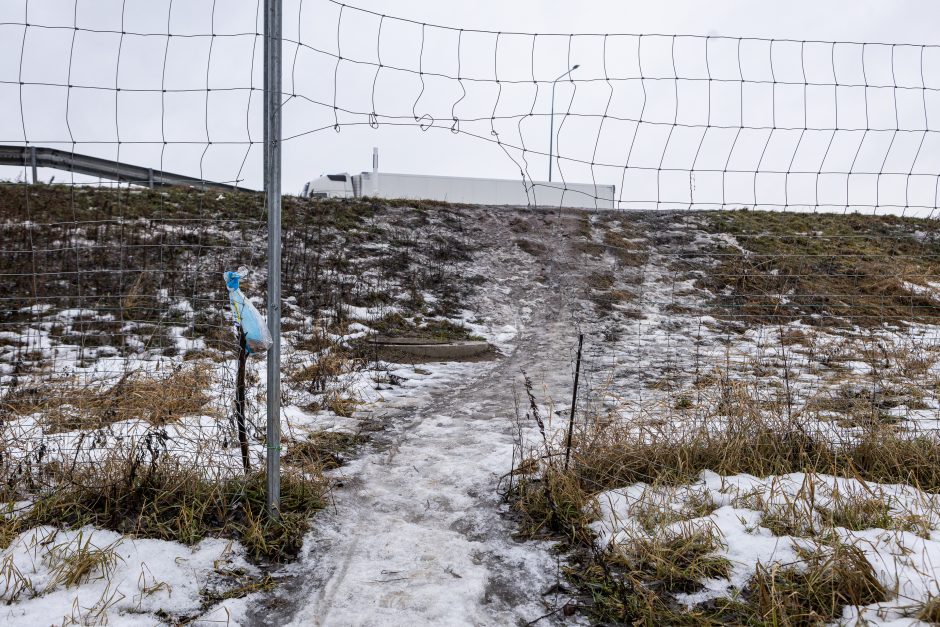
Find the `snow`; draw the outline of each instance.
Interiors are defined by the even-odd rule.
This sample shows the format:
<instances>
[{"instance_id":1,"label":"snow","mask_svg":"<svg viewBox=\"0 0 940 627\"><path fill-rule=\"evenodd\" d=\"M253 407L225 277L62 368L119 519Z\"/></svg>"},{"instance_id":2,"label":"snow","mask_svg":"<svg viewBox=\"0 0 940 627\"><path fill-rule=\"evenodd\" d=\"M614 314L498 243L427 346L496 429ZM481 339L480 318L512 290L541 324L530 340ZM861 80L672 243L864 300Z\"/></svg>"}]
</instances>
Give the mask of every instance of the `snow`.
<instances>
[{"instance_id":1,"label":"snow","mask_svg":"<svg viewBox=\"0 0 940 627\"><path fill-rule=\"evenodd\" d=\"M570 395L571 370L557 368L560 341L574 328L570 319L552 309L553 291L547 286L536 286L516 271L521 254L507 245L469 271L490 276L501 288L483 293L459 318L471 331L496 345L502 355L494 361L423 363L418 367L381 363L400 383L377 390L369 385L370 372L361 372L354 389L368 402L354 417L380 421L382 428L373 434L373 447L329 475L344 486L333 493L331 506L317 515L316 524L306 540L299 561L276 573L283 583L276 594L281 613L250 615L269 624L316 625L494 625L526 623L567 602L563 593L543 594L557 581L558 557L550 552L551 542L514 542L514 524L494 488L500 477L510 470L516 433L510 416L523 369L554 393Z\"/></svg>"},{"instance_id":2,"label":"snow","mask_svg":"<svg viewBox=\"0 0 940 627\"><path fill-rule=\"evenodd\" d=\"M523 371L533 380L553 439L563 434L578 332L588 334L581 384L598 403L632 420L651 409L675 425L689 417L660 408L674 406L676 396L719 364L731 380L747 381L759 366L768 397L785 374L793 373L798 403L857 385L871 390L872 365L862 348L880 344L914 352L936 344L936 328L913 324L905 329L831 329L794 323L782 327L754 325L737 334L711 315L674 312L676 304L701 313L704 294L690 278L677 278L671 265L678 251L655 246L646 265L634 271L636 301L623 306L643 315L621 323L619 339L596 341L605 329L580 291L591 270L611 268L613 258L567 260L563 226L538 227L554 257L536 261L515 247L502 210L480 215L492 244L462 271L487 277L488 285L453 318L495 346L500 356L492 361L408 365L385 362L361 364L330 381L330 391L347 395L358 404L351 417L312 407L324 396L294 388L286 375L282 427L286 449L316 430L358 433L368 429L374 440L351 464L328 473L337 486L328 509L317 515L298 562L278 569L280 607L269 613L249 599L232 599L207 610L197 622L346 625L427 624L509 624L532 621L565 602L564 595L541 596L562 576L549 542L514 542L515 526L494 488L510 467L517 430L511 419ZM159 608L176 615L200 614L200 592L228 543L211 539L193 547L88 529L58 532L61 543L89 533L98 547L115 543L120 558L109 577L19 600L4 608L0 622L50 624L73 610L87 616L101 599L117 599L106 613L111 625L156 623ZM698 521L719 529L732 570L728 579L705 581L703 591L682 598L692 604L744 586L758 563L794 561L796 537L776 536L761 525L763 514L750 498L761 492L771 506L799 494L806 475L761 478L707 474L667 496L674 508L705 494L717 507ZM126 372L163 373L181 362L179 356L163 357L137 341L138 354L62 343L52 333L54 323L71 333L74 320L112 320L89 309L53 310L37 304L27 310L41 317L18 332L0 336L56 360L57 374L73 375L86 383L103 384ZM898 530L838 531L843 538L861 544L883 582L898 586L901 597L878 608L847 609L846 619L879 613L882 625L901 620L899 606L937 593L938 523L933 520L929 539ZM211 402L205 412L160 428L170 443L170 454L199 467L240 471L230 423L233 359L212 367ZM153 426L141 420L120 421L101 431L45 434L39 416L24 416L6 426L36 444L41 433L47 461L61 460L89 432L101 443L77 456L80 462L94 464L111 448L148 432ZM630 507L652 488L639 483L598 495L601 517L594 525L601 548L643 532ZM43 593L51 571L31 539L50 530L29 530L1 554L28 570ZM369 323L403 308L340 305L351 321L344 334L330 337L343 345L374 332ZM940 425L940 402L928 396L917 409L902 404L891 409L911 431ZM890 496L898 514L912 510L927 515L923 500L934 497L901 486L866 485ZM735 237L692 231L691 253L715 244L742 250ZM162 324L179 353L206 348L203 340L184 338L187 326ZM816 500L828 498L836 484L842 492L862 487L850 481L818 475ZM189 299L173 300L165 287L158 295L177 321L195 314ZM313 364L318 355L294 350L285 342L285 369ZM10 362L19 348L0 346L0 386L13 380ZM782 331L812 334L810 345L781 347ZM286 303L291 320L310 328L317 314ZM251 389L251 422L264 424L263 399ZM253 573L236 544L226 560ZM265 447L253 438L249 449L254 463L261 464ZM264 360L249 360L250 374L263 382ZM825 359L840 363L838 377L818 365ZM36 448L14 449L9 455L25 460ZM687 222L664 234L688 234ZM925 376L940 375L934 362ZM908 289L936 291L937 284ZM653 385L668 377L671 386Z\"/></svg>"},{"instance_id":3,"label":"snow","mask_svg":"<svg viewBox=\"0 0 940 627\"><path fill-rule=\"evenodd\" d=\"M257 569L244 559L244 550L237 544L219 539L207 539L192 548L173 542L148 539L134 539L109 531L86 526L75 530L57 530L51 527L39 527L20 534L0 555L5 586L0 598L8 603L0 611L0 625L49 625L72 621L76 624L106 624L114 626L161 625L167 622L161 615L177 617L199 617L199 621L210 621L224 614L231 616L231 625L238 625L245 612L245 601L235 599L217 604L203 612L203 594L214 574L224 570L257 573ZM114 551L110 566L95 567L79 585L66 586L58 575L69 558L77 554L80 549ZM13 579L10 572L18 572L21 578Z\"/></svg>"},{"instance_id":4,"label":"snow","mask_svg":"<svg viewBox=\"0 0 940 627\"><path fill-rule=\"evenodd\" d=\"M491 490L496 474L508 470L513 435L495 415L500 410L490 402L465 403L467 397L481 396L502 377L503 369L488 364L449 380L448 395L460 401L425 407L419 399L408 402L418 409L392 438L388 450L358 459L341 471L346 488L334 494L335 507L318 515L317 527L305 544L303 556L295 567L287 571L309 579L300 596L304 603L290 624L351 625L427 624L472 625L511 622L511 616L535 617L545 611L536 601L538 595L520 599L513 591L520 583L507 577L522 577L533 590L543 589L555 563L538 544L517 544L511 540L512 527L499 516L499 502Z\"/></svg>"},{"instance_id":5,"label":"snow","mask_svg":"<svg viewBox=\"0 0 940 627\"><path fill-rule=\"evenodd\" d=\"M745 474L722 476L705 470L696 483L671 488L638 483L626 488L602 492L596 497L600 516L590 527L597 535L596 543L602 551L642 535L660 533L669 528L647 531L636 521L636 507L651 500L679 512L692 495L709 500L718 507L706 516L688 519L686 524L709 524L718 530L723 544L715 554L729 559L731 572L728 578L702 581L703 589L693 594L679 595L679 600L690 605L741 591L753 575L757 565L790 564L799 562L795 547L809 544L807 537L777 536L761 524L766 511L775 512L795 502L801 512L810 511L819 525L819 509L832 507L834 500L857 496L879 498L890 504L891 518L913 515L924 517L930 524L929 538L901 529L870 529L855 531L839 527L833 529L840 539L863 550L878 579L894 598L886 603L847 610L846 617L855 621L860 616L874 624L889 624L893 620L903 618L905 608L940 594L940 523L933 513L938 496L904 485L881 484L820 474L810 475L798 473L760 478ZM746 507L759 502L763 509Z\"/></svg>"}]
</instances>

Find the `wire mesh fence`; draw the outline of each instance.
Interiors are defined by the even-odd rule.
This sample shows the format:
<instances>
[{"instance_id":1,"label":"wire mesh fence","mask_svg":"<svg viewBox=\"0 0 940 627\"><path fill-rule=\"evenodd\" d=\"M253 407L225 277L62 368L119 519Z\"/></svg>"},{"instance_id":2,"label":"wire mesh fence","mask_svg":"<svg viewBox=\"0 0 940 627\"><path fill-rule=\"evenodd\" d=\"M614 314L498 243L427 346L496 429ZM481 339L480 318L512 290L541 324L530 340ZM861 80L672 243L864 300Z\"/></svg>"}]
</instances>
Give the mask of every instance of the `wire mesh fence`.
<instances>
[{"instance_id":1,"label":"wire mesh fence","mask_svg":"<svg viewBox=\"0 0 940 627\"><path fill-rule=\"evenodd\" d=\"M5 499L28 501L22 513L39 523L135 526L142 535L195 540L212 529L230 533L236 517L242 526L264 506L264 488L256 483L264 460L263 360L249 360L247 428L240 430L234 406L238 348L223 271L249 268L242 288L262 303L266 284L266 209L263 197L248 190L261 184L261 18L256 5L233 8L225 13L164 5L16 2L0 9L3 144L26 147L21 167L4 167L2 242L3 305L2 310L2 469ZM244 479L239 440L249 441L250 472ZM186 508L192 502L203 502L196 517ZM242 63L221 62L243 51ZM245 31L236 35L222 20Z\"/></svg>"},{"instance_id":2,"label":"wire mesh fence","mask_svg":"<svg viewBox=\"0 0 940 627\"><path fill-rule=\"evenodd\" d=\"M317 396L317 410L348 415L354 398L322 388L333 371L324 349L350 323L399 332L417 313L443 326L458 319L469 261L505 244L551 288L572 332L557 339L571 355L578 332L586 332L577 447L601 427L620 424L630 433L688 433L730 420L729 407L759 407L802 428L850 439L874 424L933 430L937 420L938 231L934 219L940 188L940 46L644 34L567 34L504 32L434 25L328 1L297 0L285 12L282 112L286 176L298 190L310 151L346 158L375 137L412 142L424 154L411 164L464 175L474 166L516 181L529 207L509 209L499 235L471 230L481 210L458 206L418 218L385 201L285 200L283 267L286 363L300 353L298 373L282 386L288 403ZM150 180L98 180L78 173L21 167L7 170L2 195L0 362L4 481L11 495L58 488L117 455L147 466L168 457L207 471L218 481L243 473L234 414L237 337L232 331L223 271L248 267L245 290L261 306L266 289L266 200L252 191L178 187L150 189ZM262 3L98 3L25 1L6 4L0 14L0 144L50 147L231 186L261 188ZM266 447L260 360L248 361L251 468L260 470ZM565 371L573 361L566 356L547 365ZM598 486L624 478L618 465ZM391 248L372 240L395 236ZM493 287L484 275L475 289Z\"/></svg>"},{"instance_id":3,"label":"wire mesh fence","mask_svg":"<svg viewBox=\"0 0 940 627\"><path fill-rule=\"evenodd\" d=\"M881 379L903 364L886 354L927 355L934 341L936 251L933 219L940 182L936 69L940 51L935 45L658 34L571 34L499 31L436 25L333 2L319 12L332 17L311 36L299 5L296 39L289 32L286 46L294 48L290 97L313 118L319 112L339 135L356 128L418 127L428 145L447 155L446 142L455 142L468 154L496 151L515 172L531 206L549 208L561 205L624 210L541 225L555 260L551 278L576 325L594 330L588 342L595 382L630 407L627 416L656 409L657 421L680 422L701 395L693 383L733 367L746 382L764 381L775 403L850 425L844 411L914 416L912 426L934 428L936 400L917 400ZM332 83L310 86L301 77L332 70ZM928 366L918 387L928 389L935 372ZM305 130L296 127L291 141L303 141ZM572 230L585 241L571 249ZM869 358L880 350L886 358L880 365Z\"/></svg>"},{"instance_id":4,"label":"wire mesh fence","mask_svg":"<svg viewBox=\"0 0 940 627\"><path fill-rule=\"evenodd\" d=\"M423 132L449 131L502 152L536 204L551 162L563 188L574 182L616 184L615 208L665 209L746 207L772 209L930 211L937 205L937 83L933 77L940 58L938 46L644 34L554 34L490 31L438 26L332 3L319 12L330 20L313 36L301 27L295 41L288 32L287 47L294 47L289 95L310 113L331 112L335 131L348 126L417 125ZM313 84L302 79L332 69L332 82ZM568 190L572 195L600 195Z\"/></svg>"}]
</instances>

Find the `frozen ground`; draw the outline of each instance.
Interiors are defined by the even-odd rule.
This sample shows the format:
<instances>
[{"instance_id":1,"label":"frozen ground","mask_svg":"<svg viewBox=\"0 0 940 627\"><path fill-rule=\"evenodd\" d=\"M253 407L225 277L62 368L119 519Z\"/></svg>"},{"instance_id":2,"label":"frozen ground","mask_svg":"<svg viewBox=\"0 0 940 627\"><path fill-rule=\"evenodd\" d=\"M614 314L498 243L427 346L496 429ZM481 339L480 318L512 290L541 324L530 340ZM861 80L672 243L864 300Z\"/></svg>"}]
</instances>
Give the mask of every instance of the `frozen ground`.
<instances>
[{"instance_id":1,"label":"frozen ground","mask_svg":"<svg viewBox=\"0 0 940 627\"><path fill-rule=\"evenodd\" d=\"M593 525L601 550L664 533L682 533L682 529L714 530L720 540L715 556L727 559L731 567L728 578L704 579L702 591L680 595L680 601L689 605L728 596L730 589L744 590L758 565L799 564L798 548L815 549L822 543L812 538L811 529L822 529L821 512L837 511L848 504L875 500L886 505L881 524L890 521L889 528L850 529L837 525L833 531L838 542L860 547L882 586L892 593L888 601L844 609L843 618L847 624L912 624L911 616L924 601L937 595L940 576L940 535L935 512L937 496L904 485L887 485L829 476L797 473L760 479L749 475L722 476L705 471L698 482L676 488L653 487L643 483L597 495L602 518ZM680 519L656 530L645 529L636 516L645 507L663 508ZM783 518L783 524L794 527L792 534L772 532L769 517ZM681 515L693 505L714 510L705 516ZM829 538L823 546L834 543Z\"/></svg>"},{"instance_id":2,"label":"frozen ground","mask_svg":"<svg viewBox=\"0 0 940 627\"><path fill-rule=\"evenodd\" d=\"M527 403L522 388L523 372L532 380L551 438L559 439L566 428L578 334L586 334L581 393L595 415L614 410L654 421L693 422L699 418L681 402L718 368L742 380L760 371L769 400L789 385L798 404L824 403L834 429L851 429L844 408L865 393L880 395L885 417L914 428L935 428L938 418L937 388L926 390L882 367L884 347L900 347L924 382L938 374L935 327L914 324L904 330L812 327L799 323L732 328L707 306L713 295L695 283L712 261L705 252L715 245L738 246L733 237L708 234L689 218L635 214L605 216L475 208L463 215L474 251L469 261L457 264L459 275L483 277L477 290L460 303L469 330L493 342L499 353L491 359L462 363L380 364L343 371L334 382L358 404L349 416L326 407L325 395L287 384L284 431L292 444L315 432L370 433L371 440L345 465L328 473L335 486L329 507L316 516L297 562L270 571L277 585L244 598L208 603L196 593L221 570L212 551L238 561L240 547L204 543L194 547L124 538L105 530L84 530L119 555L111 579L93 577L79 586L13 601L0 622L55 622L78 606L83 617L100 607L113 624L159 623L159 608L194 617L197 624L338 625L502 625L565 620L558 611L575 595L560 573L564 558L546 541L516 541L517 523L497 490L500 478L510 471L518 438L536 435L535 425L516 422ZM739 492L780 485L789 490L804 478L705 477L689 490L706 491L719 507L709 515L726 536L728 558L739 561L733 582L756 561L792 558L791 538L758 533L758 514L741 501ZM908 577L904 594L921 598L932 590L936 529L927 538L866 535L871 560L884 564L883 577ZM599 496L603 514L595 526L602 546L630 526L630 502L644 486L622 486ZM397 304L375 309L344 305L354 321L330 339L342 344L368 335L371 323L397 309ZM26 535L15 540L1 557L33 572L31 583L41 588L54 561L29 556ZM318 353L288 346L289 370L314 364ZM152 584L130 583L147 563L174 592ZM728 582L712 582L689 603L724 592ZM180 351L202 349L179 332L170 333ZM170 432L199 427L206 417L193 417L170 426ZM310 314L292 303L284 310L298 326ZM238 456L229 445L212 451L237 468ZM48 329L38 328L36 337L42 351L50 350ZM891 556L913 551L921 556L902 566ZM219 441L225 424L199 432ZM111 426L111 430L132 432L138 422ZM251 454L260 458L264 443L254 440ZM99 603L117 588L121 601ZM930 285L913 285L912 292L933 289ZM59 316L81 317L83 312L58 312ZM23 419L22 428L36 429L36 423ZM58 439L83 437L72 432L58 435ZM142 587L154 591L141 603ZM234 568L255 573L240 561ZM180 305L179 318L192 315Z\"/></svg>"},{"instance_id":3,"label":"frozen ground","mask_svg":"<svg viewBox=\"0 0 940 627\"><path fill-rule=\"evenodd\" d=\"M20 534L1 555L6 586L1 593L5 605L0 613L0 623L11 625L110 625L127 626L164 624L173 617L165 612L167 607L182 614L194 613L201 616L196 624L238 623L245 614L244 599L225 599L220 595L259 573L258 569L247 562L238 546L220 539L207 539L192 548L166 541L128 538L114 532L87 527L66 531L40 526ZM220 591L219 597L206 603L216 589ZM87 571L80 572L83 563L89 566Z\"/></svg>"},{"instance_id":4,"label":"frozen ground","mask_svg":"<svg viewBox=\"0 0 940 627\"><path fill-rule=\"evenodd\" d=\"M514 524L496 490L500 476L510 471L515 438L513 408L521 389L521 372L526 371L548 395L570 394L573 354L576 346L577 324L570 309L555 310L557 291L563 284L535 281L542 269L495 230L500 216L490 213L481 222L498 244L474 270L488 277L491 284L472 305L486 323L473 329L497 345L501 354L492 361L443 365L422 364L438 374L437 381L420 391L379 404L375 409L390 426L369 452L341 470L343 487L334 493L335 504L320 516L299 561L277 575L286 577L275 598L266 600L252 615L252 620L269 625L457 625L516 624L531 621L564 604L568 598L554 591L559 576L558 561L547 543L514 541Z\"/></svg>"},{"instance_id":5,"label":"frozen ground","mask_svg":"<svg viewBox=\"0 0 940 627\"><path fill-rule=\"evenodd\" d=\"M888 424L905 438L933 432L940 426L940 405L936 391L938 366L936 325L887 318L875 325L818 316L769 324L756 319L722 321L708 304L713 296L695 280L709 273L716 262L705 253L719 245L740 248L736 238L699 229L695 218L657 219L635 215L639 225L649 220L649 255L640 267L618 273L618 281L627 281L635 298L620 306L638 313L635 319L585 318L582 324L594 340L586 367L592 392L594 429L625 420L638 442L648 434L681 433L684 428L720 431L728 402L753 402L753 410L785 421L789 414L806 427L838 442L850 442L862 428ZM808 549L827 551L837 544L859 548L889 600L861 607L846 606L842 618L846 624L909 624L940 592L940 523L937 519L937 495L902 485L886 485L824 475L793 474L758 478L745 475L724 476L705 471L697 484L675 487L640 484L618 487L597 494L596 549L618 555L610 560L614 567L637 563L636 545L699 532L715 538L716 549L709 557L730 563L729 576L696 581L697 593L675 595L676 602L690 606L746 596L756 568L804 568ZM923 276L918 286L904 286L910 294L927 295L936 303L936 289ZM780 517L796 519L807 516L810 527L789 529L778 521ZM790 293L748 294L786 304ZM749 397L720 396L738 385L748 387ZM771 260L759 272L773 275L775 262ZM651 500L657 512L650 525ZM895 265L879 272L900 272ZM555 448L563 433L555 430ZM849 288L865 293L859 283Z\"/></svg>"},{"instance_id":6,"label":"frozen ground","mask_svg":"<svg viewBox=\"0 0 940 627\"><path fill-rule=\"evenodd\" d=\"M292 373L307 366L315 355L288 342L284 426L288 450L309 433L369 431L373 440L360 457L331 474L337 485L331 496L333 505L319 515L298 562L273 573L278 585L274 595L262 593L207 606L206 595L192 599L167 594L141 608L98 600L126 578L123 567L96 572L59 591L56 596L102 619L156 622L176 616L206 624L220 619L247 624L321 621L330 624L502 624L534 619L567 600L549 592L558 579L557 559L544 545L513 540L514 525L495 490L499 477L511 468L514 439L513 404L523 369L549 394L569 395L577 322L571 309L558 309L558 293L567 294L568 278L546 280L555 261L535 258L514 245L502 210L481 210L468 238L487 247L461 269L465 276L482 276L486 282L459 314L472 332L484 336L499 350L496 358L464 363L404 365L385 362L342 371L330 384L356 402L357 410L350 418L325 407L326 392L313 393L292 383ZM168 452L210 467L219 463L208 451L223 457L233 469L238 463L228 426L213 415L196 415L158 428L168 435ZM84 376L119 371L163 371L172 356L110 357L107 350L77 355L80 347L65 345L62 362ZM38 464L44 460L30 457L41 446L55 442L54 460L67 460L88 436L80 429L51 434L40 414L17 415L23 458ZM366 335L373 321L400 310L394 305L374 308L343 305L346 315L356 320L329 339L341 346ZM135 437L153 428L145 420L132 419L106 425L81 463L92 465L106 447L101 441ZM67 317L63 337L71 332L70 321L98 313L45 311L29 332L30 346L54 354L61 341L50 342L45 316ZM44 620L51 607L41 602L47 591L32 589L12 600L10 621ZM211 568L182 570L169 577L166 586L202 590L223 564L213 563ZM147 564L163 572L180 558L179 546L148 540L154 551ZM304 324L305 311L289 301L285 309L289 320ZM541 229L540 238L567 237L564 226ZM86 529L86 534L110 543L112 531ZM222 412L228 386L211 392ZM240 592L228 579L220 584L223 593ZM20 544L12 543L5 556L17 559ZM27 577L40 582L44 571L37 566ZM263 443L252 440L252 458L261 454ZM252 402L254 421L263 422L257 414L261 397ZM182 319L192 315L191 308L179 307ZM251 362L254 376L260 378L259 362ZM425 292L424 299L433 303L436 295ZM523 220L539 218L523 211ZM240 611L252 608L246 619Z\"/></svg>"}]
</instances>

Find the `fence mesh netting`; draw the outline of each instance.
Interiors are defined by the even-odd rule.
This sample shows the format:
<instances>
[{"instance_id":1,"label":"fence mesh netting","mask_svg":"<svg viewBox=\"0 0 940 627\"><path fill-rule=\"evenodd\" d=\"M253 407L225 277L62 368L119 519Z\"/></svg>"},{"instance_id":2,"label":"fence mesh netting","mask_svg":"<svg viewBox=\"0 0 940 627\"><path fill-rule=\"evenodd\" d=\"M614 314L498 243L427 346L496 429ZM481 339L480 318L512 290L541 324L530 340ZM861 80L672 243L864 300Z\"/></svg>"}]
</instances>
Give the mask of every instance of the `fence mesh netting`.
<instances>
[{"instance_id":1,"label":"fence mesh netting","mask_svg":"<svg viewBox=\"0 0 940 627\"><path fill-rule=\"evenodd\" d=\"M613 424L665 439L733 420L733 408L759 409L803 430L846 441L876 426L921 433L937 426L940 231L934 218L940 185L940 46L650 34L559 34L488 31L423 23L324 0L297 0L285 7L283 102L285 189L298 190L313 177L311 155L335 155L337 171L380 140L395 144L400 167L431 174L488 175L515 181L526 206L496 209L408 200L286 198L284 213L284 309L286 440L317 415L345 419L396 380L394 361L353 342L367 335L433 329L437 335L467 339L468 303L496 283L480 259L506 259L553 295L538 306L558 312L559 331L547 366L569 377L580 332L585 334L578 444ZM11 497L58 487L118 458L146 466L172 458L221 478L243 472L234 407L237 346L223 272L246 267L242 290L264 310L266 218L261 189L262 3L17 1L0 8L0 145L45 148L148 168L148 178L97 178L69 167L6 166L0 186L0 408L2 477ZM264 453L262 359L248 361L248 430L251 468L260 468ZM152 171L192 176L189 186L153 184ZM619 465L592 477L601 488L617 482Z\"/></svg>"}]
</instances>

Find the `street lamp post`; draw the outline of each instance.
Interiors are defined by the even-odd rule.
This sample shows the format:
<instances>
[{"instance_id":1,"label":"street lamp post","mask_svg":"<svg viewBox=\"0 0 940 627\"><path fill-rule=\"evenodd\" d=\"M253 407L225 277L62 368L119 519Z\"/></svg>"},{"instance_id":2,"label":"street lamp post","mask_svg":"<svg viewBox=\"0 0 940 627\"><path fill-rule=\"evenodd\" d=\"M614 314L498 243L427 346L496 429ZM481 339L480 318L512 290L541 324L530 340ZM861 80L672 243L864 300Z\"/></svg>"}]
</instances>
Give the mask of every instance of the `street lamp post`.
<instances>
[{"instance_id":1,"label":"street lamp post","mask_svg":"<svg viewBox=\"0 0 940 627\"><path fill-rule=\"evenodd\" d=\"M552 182L552 168L553 146L553 141L554 129L553 125L555 88L557 82L568 75L580 67L577 63L567 71L554 80L552 84L551 110L550 119L550 136L549 159L549 170L548 181Z\"/></svg>"}]
</instances>

